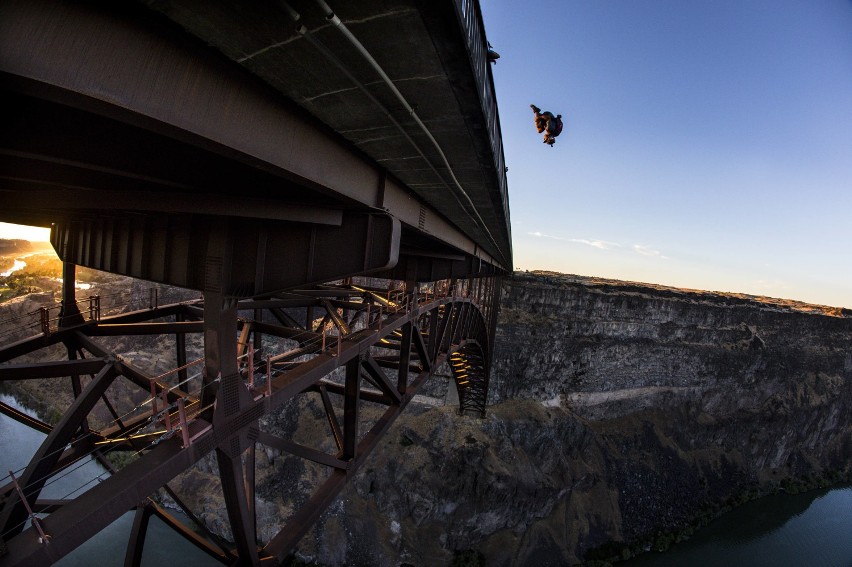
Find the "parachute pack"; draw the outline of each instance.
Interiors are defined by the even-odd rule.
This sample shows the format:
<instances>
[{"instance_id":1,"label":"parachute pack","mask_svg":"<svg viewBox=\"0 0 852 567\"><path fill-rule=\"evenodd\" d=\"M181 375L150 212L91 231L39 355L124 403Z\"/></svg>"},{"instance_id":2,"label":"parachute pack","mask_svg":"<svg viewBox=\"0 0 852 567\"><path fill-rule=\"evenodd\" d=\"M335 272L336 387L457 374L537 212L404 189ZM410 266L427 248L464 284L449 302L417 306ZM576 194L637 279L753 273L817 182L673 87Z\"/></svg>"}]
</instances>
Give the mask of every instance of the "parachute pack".
<instances>
[{"instance_id":1,"label":"parachute pack","mask_svg":"<svg viewBox=\"0 0 852 567\"><path fill-rule=\"evenodd\" d=\"M563 123L560 115L551 118L548 122L547 131L555 137L559 135L562 131L563 127Z\"/></svg>"}]
</instances>

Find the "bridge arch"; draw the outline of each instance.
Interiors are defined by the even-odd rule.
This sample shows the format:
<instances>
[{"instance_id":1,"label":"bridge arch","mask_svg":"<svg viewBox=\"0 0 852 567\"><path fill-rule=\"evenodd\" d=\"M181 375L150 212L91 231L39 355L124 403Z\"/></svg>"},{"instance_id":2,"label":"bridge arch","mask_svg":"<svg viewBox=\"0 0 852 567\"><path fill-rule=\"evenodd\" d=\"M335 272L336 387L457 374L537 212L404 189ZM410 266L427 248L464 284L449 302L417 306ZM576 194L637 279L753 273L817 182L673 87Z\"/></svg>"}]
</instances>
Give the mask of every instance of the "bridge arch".
<instances>
[{"instance_id":1,"label":"bridge arch","mask_svg":"<svg viewBox=\"0 0 852 567\"><path fill-rule=\"evenodd\" d=\"M352 477L420 387L443 363L448 363L459 392L459 411L484 414L488 380L488 340L487 307L499 287L496 281L450 280L420 284L354 277L344 281L264 297L235 300L223 319L232 323L232 375L207 376L203 358L188 362L186 350L205 328L210 298L161 305L152 304L113 315L110 302L85 300L71 325L48 313L42 332L0 350L0 363L64 342L70 360L0 365L0 380L18 377L92 376L58 424L52 427L28 415L18 420L50 432L29 466L3 481L2 533L6 551L0 565L47 564L59 559L127 511L136 510L127 548L126 565L140 564L150 517L156 516L205 553L225 564L255 564L267 558L284 558ZM259 479L270 476L261 466L294 467L297 461L317 481L312 490L292 494L292 515L276 526L260 525L255 505ZM183 493L177 477L203 459L216 474L235 542L231 544L209 531L199 519L195 495ZM102 346L102 337L156 335L174 337L175 367L155 375ZM48 501L40 497L43 480L91 456L111 468L92 489L73 499ZM112 395L111 384L123 379L149 395L130 409ZM198 525L201 535L183 526L162 504L168 498ZM102 400L115 416L109 423L98 425L94 409ZM110 462L109 455L130 453L135 460L121 469ZM23 523L36 512L49 514L25 530ZM303 432L324 430L326 434L308 440ZM280 463L257 457L271 452ZM296 415L289 427L279 425Z\"/></svg>"}]
</instances>

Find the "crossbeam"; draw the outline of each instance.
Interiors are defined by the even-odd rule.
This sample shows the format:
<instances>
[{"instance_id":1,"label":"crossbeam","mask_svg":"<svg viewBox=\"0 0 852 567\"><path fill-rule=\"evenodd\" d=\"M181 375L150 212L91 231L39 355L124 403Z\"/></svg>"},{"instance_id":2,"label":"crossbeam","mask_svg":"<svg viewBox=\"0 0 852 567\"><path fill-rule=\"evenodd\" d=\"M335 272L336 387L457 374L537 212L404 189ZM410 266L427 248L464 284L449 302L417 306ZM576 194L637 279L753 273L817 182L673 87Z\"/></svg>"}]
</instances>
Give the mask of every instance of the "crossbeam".
<instances>
[{"instance_id":1,"label":"crossbeam","mask_svg":"<svg viewBox=\"0 0 852 567\"><path fill-rule=\"evenodd\" d=\"M346 299L341 306L317 304L315 293L304 297L303 310L324 309L327 314L340 308L339 321L346 322L349 333L333 337L324 348L315 333L251 320L236 321L234 310L220 322L243 348L227 349L235 358L238 352L288 362L266 376L266 384L250 387L255 370L248 364L243 373L205 383L218 388L211 422L196 400L196 410L172 418L172 428L181 427L185 432L167 431L141 414L100 432L93 431L78 451L107 451L133 447L140 457L78 498L49 506L50 514L41 525L52 541L49 547L40 544L30 528L7 542L9 566L54 561L138 503L140 494L150 494L213 450L217 452L230 521L240 532L236 550L241 560L253 563L280 557L290 549L322 510L311 507L331 502L428 376L449 357L470 362L464 376L485 369L478 358L487 328L471 296L411 294L393 310L367 318L374 291L338 288L335 296ZM318 486L304 506L299 507L276 537L257 547L254 502L254 445L258 442L329 469L328 481ZM83 370L83 364L110 361L82 393L72 410L42 448L42 454L61 445L106 384L106 368L115 377L120 375L145 388L153 378L126 360L117 359L85 333L96 334L96 325L77 327L66 340L98 357L46 365L40 371ZM260 430L259 418L274 412L301 395L314 395L319 392L330 432L339 451L335 454ZM298 357L248 352L254 333L307 340ZM145 518L137 514L140 525L127 552L133 563L139 556ZM379 419L362 423L360 407L364 403L384 406ZM170 404L189 398L187 393L175 388L166 389ZM481 387L471 389L460 383L460 398L480 395ZM344 384L328 378L336 369L347 369ZM184 326L159 326L177 337ZM41 457L34 466L54 468L50 461ZM387 354L392 343L398 345L397 355ZM394 372L384 370L396 355ZM210 548L221 561L226 552ZM129 330L150 323L127 323ZM37 503L38 485L29 487ZM150 423L155 428L146 432L137 429ZM281 307L271 302L266 306L271 312ZM217 328L204 322L205 334ZM343 412L338 415L329 393ZM217 296L205 293L205 303ZM206 303L202 312L212 311ZM237 368L229 363L221 368ZM296 309L295 301L287 309Z\"/></svg>"}]
</instances>

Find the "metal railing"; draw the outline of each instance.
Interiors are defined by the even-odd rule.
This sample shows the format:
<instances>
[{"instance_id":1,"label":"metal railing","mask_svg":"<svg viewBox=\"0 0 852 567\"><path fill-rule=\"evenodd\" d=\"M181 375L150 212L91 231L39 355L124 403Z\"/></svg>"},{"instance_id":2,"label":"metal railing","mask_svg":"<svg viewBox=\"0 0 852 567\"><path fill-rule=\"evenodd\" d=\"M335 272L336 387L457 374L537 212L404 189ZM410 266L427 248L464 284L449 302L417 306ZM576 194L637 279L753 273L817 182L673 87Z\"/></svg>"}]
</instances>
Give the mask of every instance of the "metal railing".
<instances>
[{"instance_id":1,"label":"metal railing","mask_svg":"<svg viewBox=\"0 0 852 567\"><path fill-rule=\"evenodd\" d=\"M74 300L77 308L84 321L100 321L103 316L108 316L136 309L158 309L160 302L159 288L151 287L144 293L139 293L135 298L133 292L129 289L107 294L97 294ZM55 300L32 311L17 315L4 317L0 316L0 326L9 328L0 332L0 344L8 341L17 336L25 334L29 331L40 332L47 336L59 329L62 317L61 313L63 305L61 300ZM185 300L177 303L187 303L195 300Z\"/></svg>"},{"instance_id":2,"label":"metal railing","mask_svg":"<svg viewBox=\"0 0 852 567\"><path fill-rule=\"evenodd\" d=\"M488 56L488 43L486 39L480 8L478 0L455 0L456 11L464 32L471 63L476 79L482 109L487 121L487 126L506 222L506 227L510 232L507 183L506 170L499 116L494 86ZM511 231L508 238L511 242Z\"/></svg>"}]
</instances>

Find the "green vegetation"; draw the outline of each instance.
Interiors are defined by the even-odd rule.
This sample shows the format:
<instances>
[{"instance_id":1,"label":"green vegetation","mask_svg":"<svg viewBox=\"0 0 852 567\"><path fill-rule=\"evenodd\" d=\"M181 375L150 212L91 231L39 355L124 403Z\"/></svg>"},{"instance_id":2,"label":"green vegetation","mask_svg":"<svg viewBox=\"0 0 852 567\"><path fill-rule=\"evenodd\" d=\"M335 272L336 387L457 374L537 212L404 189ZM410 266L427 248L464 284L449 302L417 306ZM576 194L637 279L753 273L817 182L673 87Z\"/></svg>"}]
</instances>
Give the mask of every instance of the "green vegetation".
<instances>
[{"instance_id":1,"label":"green vegetation","mask_svg":"<svg viewBox=\"0 0 852 567\"><path fill-rule=\"evenodd\" d=\"M128 451L113 451L106 454L106 457L116 470L121 470L131 463L138 459L136 453Z\"/></svg>"},{"instance_id":2,"label":"green vegetation","mask_svg":"<svg viewBox=\"0 0 852 567\"><path fill-rule=\"evenodd\" d=\"M0 277L0 303L19 296L42 291L59 289L59 282L55 280L62 277L62 263L54 253L38 253L26 257L26 266L22 269L13 273L6 277Z\"/></svg>"},{"instance_id":3,"label":"green vegetation","mask_svg":"<svg viewBox=\"0 0 852 567\"><path fill-rule=\"evenodd\" d=\"M19 296L44 291L57 291L61 288L62 268L62 263L47 243L33 243L37 250L22 258L26 265L23 269L14 272L6 277L0 277L0 303ZM76 272L76 280L80 282L101 284L115 281L116 275L84 267L78 266ZM0 255L0 272L7 270L13 266L16 258L23 257L18 253L13 254ZM48 248L41 251L44 246Z\"/></svg>"},{"instance_id":4,"label":"green vegetation","mask_svg":"<svg viewBox=\"0 0 852 567\"><path fill-rule=\"evenodd\" d=\"M36 390L32 390L22 387L20 382L14 381L2 381L0 384L0 394L7 394L15 397L24 407L29 408L35 413L35 415L51 426L55 426L60 420L62 416L63 408L57 406L50 402L57 400L56 399Z\"/></svg>"},{"instance_id":5,"label":"green vegetation","mask_svg":"<svg viewBox=\"0 0 852 567\"><path fill-rule=\"evenodd\" d=\"M96 270L89 268L77 266L76 278L78 282L95 283L108 283L114 281L117 277L121 277L108 272Z\"/></svg>"}]
</instances>

